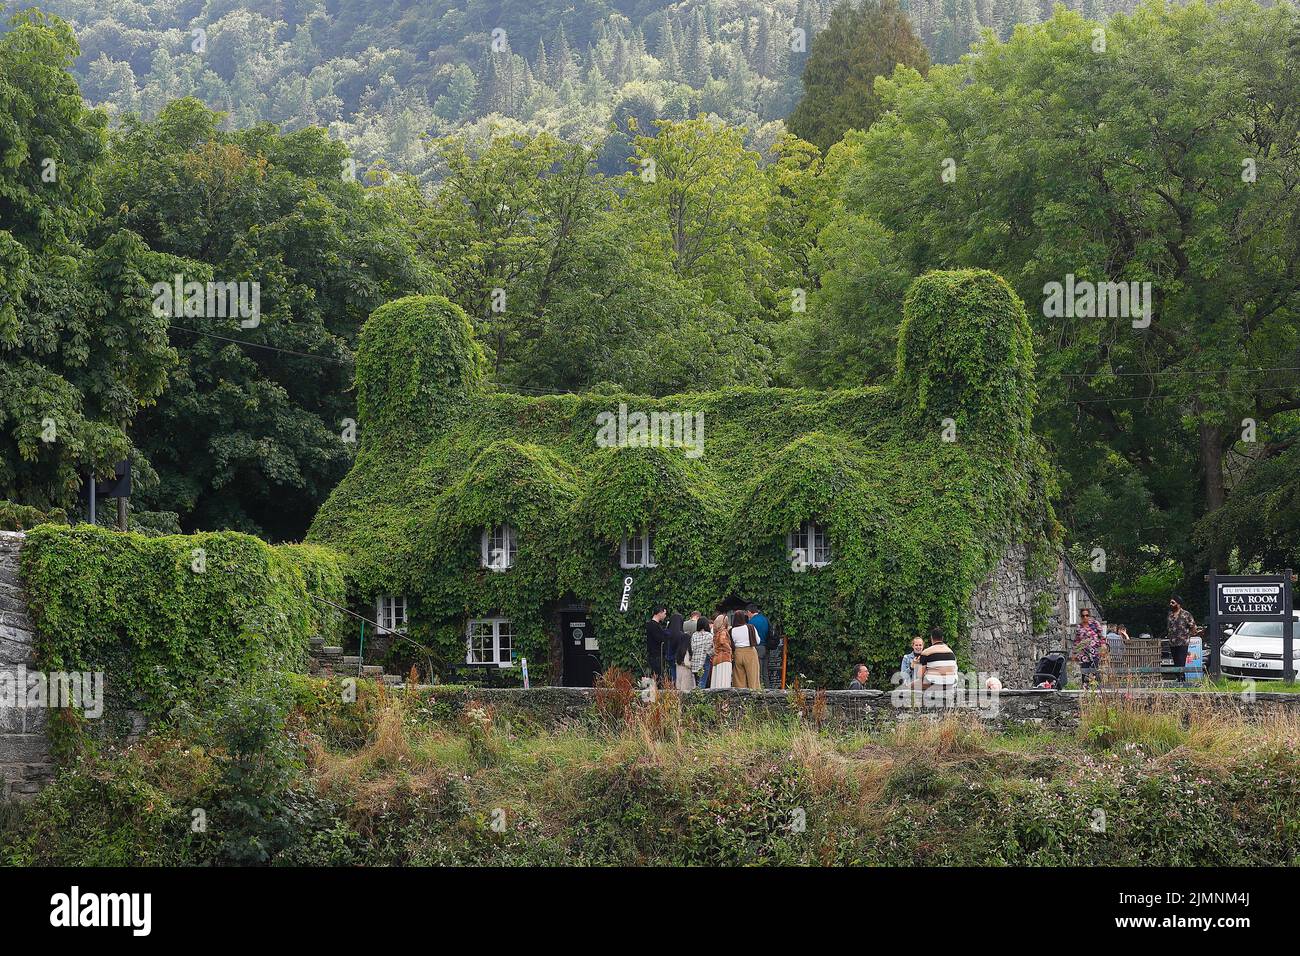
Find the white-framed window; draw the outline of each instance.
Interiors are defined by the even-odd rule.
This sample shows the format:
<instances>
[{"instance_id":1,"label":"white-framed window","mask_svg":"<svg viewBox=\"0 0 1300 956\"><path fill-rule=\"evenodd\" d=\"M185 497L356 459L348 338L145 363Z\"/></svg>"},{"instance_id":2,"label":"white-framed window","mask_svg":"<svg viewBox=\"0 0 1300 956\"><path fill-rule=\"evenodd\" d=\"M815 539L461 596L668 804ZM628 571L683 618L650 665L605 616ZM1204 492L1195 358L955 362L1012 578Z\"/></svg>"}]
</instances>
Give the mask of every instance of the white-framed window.
<instances>
[{"instance_id":1,"label":"white-framed window","mask_svg":"<svg viewBox=\"0 0 1300 956\"><path fill-rule=\"evenodd\" d=\"M481 566L494 571L504 571L514 566L517 554L517 534L514 528L506 523L483 530L481 541Z\"/></svg>"},{"instance_id":2,"label":"white-framed window","mask_svg":"<svg viewBox=\"0 0 1300 956\"><path fill-rule=\"evenodd\" d=\"M467 628L467 650L466 663L472 665L493 665L501 667L512 667L512 658L514 634L512 621L502 618L470 619Z\"/></svg>"},{"instance_id":3,"label":"white-framed window","mask_svg":"<svg viewBox=\"0 0 1300 956\"><path fill-rule=\"evenodd\" d=\"M825 528L817 522L809 520L802 523L796 531L789 532L787 536L787 549L792 558L799 559L803 564L813 567L823 567L832 562L833 556L829 536Z\"/></svg>"},{"instance_id":4,"label":"white-framed window","mask_svg":"<svg viewBox=\"0 0 1300 956\"><path fill-rule=\"evenodd\" d=\"M658 566L654 551L654 534L652 530L646 529L637 534L623 537L620 547L620 566L625 569L636 568L652 568Z\"/></svg>"},{"instance_id":5,"label":"white-framed window","mask_svg":"<svg viewBox=\"0 0 1300 956\"><path fill-rule=\"evenodd\" d=\"M381 633L405 632L407 625L407 602L405 596L384 595L377 598L376 615L376 621L379 625Z\"/></svg>"}]
</instances>

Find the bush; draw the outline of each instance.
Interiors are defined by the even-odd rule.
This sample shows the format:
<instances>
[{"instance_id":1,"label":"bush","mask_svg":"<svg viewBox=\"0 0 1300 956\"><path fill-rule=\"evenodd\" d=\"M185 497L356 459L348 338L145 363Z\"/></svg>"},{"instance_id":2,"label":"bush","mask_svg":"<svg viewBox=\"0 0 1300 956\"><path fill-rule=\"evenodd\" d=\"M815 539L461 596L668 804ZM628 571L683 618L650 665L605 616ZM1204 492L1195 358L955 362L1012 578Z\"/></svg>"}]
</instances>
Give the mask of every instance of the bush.
<instances>
[{"instance_id":1,"label":"bush","mask_svg":"<svg viewBox=\"0 0 1300 956\"><path fill-rule=\"evenodd\" d=\"M305 665L309 636L339 626L337 616L312 599L311 594L346 604L342 563L329 551L316 547L294 546L274 548L251 536L230 532L148 538L83 525L73 528L43 525L30 530L22 554L22 570L37 631L38 666L46 670L104 672L112 717L121 720L127 707L158 719L179 701L208 695L214 685ZM65 734L70 723L58 721L59 734Z\"/></svg>"}]
</instances>

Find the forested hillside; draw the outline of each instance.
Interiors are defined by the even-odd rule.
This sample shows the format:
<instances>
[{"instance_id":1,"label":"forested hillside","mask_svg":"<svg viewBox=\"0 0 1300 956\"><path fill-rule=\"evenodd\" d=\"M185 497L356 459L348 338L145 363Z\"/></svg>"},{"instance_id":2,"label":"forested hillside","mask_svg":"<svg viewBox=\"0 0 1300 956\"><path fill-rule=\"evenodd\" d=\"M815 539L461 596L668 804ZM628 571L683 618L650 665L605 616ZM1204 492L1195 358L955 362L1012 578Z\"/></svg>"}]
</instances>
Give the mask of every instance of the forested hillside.
<instances>
[{"instance_id":1,"label":"forested hillside","mask_svg":"<svg viewBox=\"0 0 1300 956\"><path fill-rule=\"evenodd\" d=\"M82 47L73 70L88 101L152 119L172 99L192 95L225 114L232 128L269 120L288 130L319 124L346 143L363 169L380 161L423 178L438 176L436 158L424 148L423 137L483 132L491 123L506 129L548 130L573 143L605 141L601 170L622 172L634 131L647 131L655 118L684 119L708 113L748 129L751 144L769 144L801 95L800 77L814 36L825 27L838 0L565 0L391 0L374 3L309 0L47 0L35 5L70 22ZM1036 22L1051 12L1046 0L906 0L901 4L935 62L954 62L978 36L981 27L992 27L1004 39L1016 22ZM1131 5L1128 0L1069 0L1091 17ZM611 122L619 132L606 141Z\"/></svg>"}]
</instances>

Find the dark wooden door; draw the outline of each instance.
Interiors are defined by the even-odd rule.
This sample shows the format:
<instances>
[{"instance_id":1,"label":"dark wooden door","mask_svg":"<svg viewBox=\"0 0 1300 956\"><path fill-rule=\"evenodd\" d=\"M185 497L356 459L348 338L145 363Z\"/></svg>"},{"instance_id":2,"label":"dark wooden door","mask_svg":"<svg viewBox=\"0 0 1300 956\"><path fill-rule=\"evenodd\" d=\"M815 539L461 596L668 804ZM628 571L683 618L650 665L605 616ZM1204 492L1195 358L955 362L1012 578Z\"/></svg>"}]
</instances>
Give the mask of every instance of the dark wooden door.
<instances>
[{"instance_id":1,"label":"dark wooden door","mask_svg":"<svg viewBox=\"0 0 1300 956\"><path fill-rule=\"evenodd\" d=\"M589 612L585 609L573 609L560 612L561 639L564 647L564 686L588 687L593 686L595 678L602 670L598 642L590 618Z\"/></svg>"}]
</instances>

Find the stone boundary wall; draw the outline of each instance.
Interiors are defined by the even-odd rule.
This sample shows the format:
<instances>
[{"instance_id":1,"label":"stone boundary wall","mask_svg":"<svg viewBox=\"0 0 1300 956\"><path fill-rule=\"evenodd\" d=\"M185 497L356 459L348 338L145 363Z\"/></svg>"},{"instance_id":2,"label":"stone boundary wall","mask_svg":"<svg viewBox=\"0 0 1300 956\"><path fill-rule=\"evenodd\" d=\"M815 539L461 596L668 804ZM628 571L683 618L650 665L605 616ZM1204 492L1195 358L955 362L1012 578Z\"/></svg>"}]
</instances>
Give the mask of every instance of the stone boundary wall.
<instances>
[{"instance_id":1,"label":"stone boundary wall","mask_svg":"<svg viewBox=\"0 0 1300 956\"><path fill-rule=\"evenodd\" d=\"M1184 719L1193 714L1219 714L1239 716L1248 721L1261 721L1280 714L1300 715L1300 693L1258 693L1250 702L1236 694L1164 691L1057 691L1009 690L952 706L914 694L911 706L903 706L908 696L897 697L889 691L826 691L824 723L837 728L886 729L901 721L969 715L990 729L1027 728L1070 730L1079 726L1085 697L1097 704L1180 712ZM589 688L544 687L525 690L518 688L431 687L426 689L433 697L459 707L472 701L524 713L550 729L591 718L599 691ZM735 723L750 717L778 717L799 709L791 691L712 690L692 691L683 696L683 708L708 707ZM803 709L810 710L814 700L813 692L803 691Z\"/></svg>"},{"instance_id":2,"label":"stone boundary wall","mask_svg":"<svg viewBox=\"0 0 1300 956\"><path fill-rule=\"evenodd\" d=\"M0 800L31 797L54 775L54 764L45 730L47 710L0 706ZM0 532L0 671L17 693L26 693L26 672L35 668L34 627L29 615L27 598L19 576L19 556L25 535L18 532Z\"/></svg>"}]
</instances>

